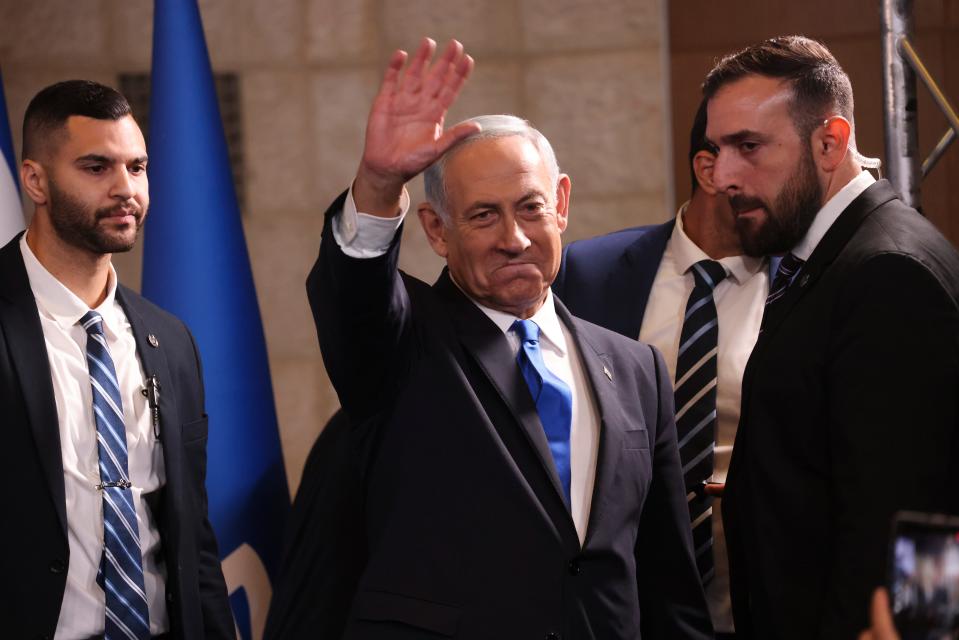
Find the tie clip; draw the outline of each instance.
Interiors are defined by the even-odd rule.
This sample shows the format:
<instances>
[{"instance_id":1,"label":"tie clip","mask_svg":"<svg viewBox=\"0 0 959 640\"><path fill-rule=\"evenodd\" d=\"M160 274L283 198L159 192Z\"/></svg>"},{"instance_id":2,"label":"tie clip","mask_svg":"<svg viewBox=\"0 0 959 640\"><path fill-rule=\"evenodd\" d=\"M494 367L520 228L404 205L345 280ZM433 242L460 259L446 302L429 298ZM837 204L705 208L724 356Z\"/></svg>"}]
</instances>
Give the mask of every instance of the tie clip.
<instances>
[{"instance_id":1,"label":"tie clip","mask_svg":"<svg viewBox=\"0 0 959 640\"><path fill-rule=\"evenodd\" d=\"M97 484L95 488L100 491L106 488L112 488L129 489L132 487L132 483L128 481L116 481L114 482L109 482Z\"/></svg>"}]
</instances>

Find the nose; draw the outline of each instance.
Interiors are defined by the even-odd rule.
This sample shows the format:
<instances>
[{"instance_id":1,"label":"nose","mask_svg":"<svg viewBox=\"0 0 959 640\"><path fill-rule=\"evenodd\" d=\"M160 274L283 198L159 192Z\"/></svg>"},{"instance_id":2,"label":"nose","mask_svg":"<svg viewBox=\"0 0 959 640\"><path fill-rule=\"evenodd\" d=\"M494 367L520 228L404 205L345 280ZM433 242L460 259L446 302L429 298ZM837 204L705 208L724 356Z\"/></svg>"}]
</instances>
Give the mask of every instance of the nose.
<instances>
[{"instance_id":1,"label":"nose","mask_svg":"<svg viewBox=\"0 0 959 640\"><path fill-rule=\"evenodd\" d=\"M136 185L131 175L125 166L121 166L116 172L116 177L112 184L110 193L111 197L121 200L127 200L132 198L137 193Z\"/></svg>"},{"instance_id":2,"label":"nose","mask_svg":"<svg viewBox=\"0 0 959 640\"><path fill-rule=\"evenodd\" d=\"M713 168L713 181L714 185L720 192L724 192L728 194L735 194L739 189L738 172L736 168L736 162L731 152L720 149L715 158Z\"/></svg>"},{"instance_id":3,"label":"nose","mask_svg":"<svg viewBox=\"0 0 959 640\"><path fill-rule=\"evenodd\" d=\"M502 250L511 254L519 254L526 250L531 244L530 240L523 229L518 219L513 215L504 215L502 218L500 244Z\"/></svg>"}]
</instances>

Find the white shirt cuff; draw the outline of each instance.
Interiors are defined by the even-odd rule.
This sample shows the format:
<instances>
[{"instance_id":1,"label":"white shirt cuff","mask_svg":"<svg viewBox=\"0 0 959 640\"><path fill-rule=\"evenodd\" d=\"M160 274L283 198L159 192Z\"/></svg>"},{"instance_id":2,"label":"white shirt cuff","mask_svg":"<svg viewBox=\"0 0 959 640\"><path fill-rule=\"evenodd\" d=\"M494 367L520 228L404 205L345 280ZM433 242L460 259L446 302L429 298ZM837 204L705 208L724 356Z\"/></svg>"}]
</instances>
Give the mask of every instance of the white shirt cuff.
<instances>
[{"instance_id":1,"label":"white shirt cuff","mask_svg":"<svg viewBox=\"0 0 959 640\"><path fill-rule=\"evenodd\" d=\"M410 198L405 186L401 195L399 216L386 218L358 212L353 196L351 186L344 203L343 210L333 218L333 236L342 251L347 255L354 258L373 258L381 256L386 253L410 207Z\"/></svg>"}]
</instances>

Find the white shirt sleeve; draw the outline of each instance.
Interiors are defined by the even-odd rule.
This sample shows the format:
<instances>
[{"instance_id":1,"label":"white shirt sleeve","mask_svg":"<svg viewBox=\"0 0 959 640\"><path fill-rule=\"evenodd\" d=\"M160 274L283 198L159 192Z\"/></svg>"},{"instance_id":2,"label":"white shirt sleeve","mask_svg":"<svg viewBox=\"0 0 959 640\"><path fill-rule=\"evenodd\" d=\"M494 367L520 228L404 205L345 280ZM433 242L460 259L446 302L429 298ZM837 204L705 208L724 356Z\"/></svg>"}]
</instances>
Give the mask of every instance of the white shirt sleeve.
<instances>
[{"instance_id":1,"label":"white shirt sleeve","mask_svg":"<svg viewBox=\"0 0 959 640\"><path fill-rule=\"evenodd\" d=\"M351 186L344 203L343 210L333 218L333 237L346 255L355 258L374 258L385 254L404 219L410 205L410 196L404 187L400 200L400 214L393 218L386 218L358 212L354 200Z\"/></svg>"}]
</instances>

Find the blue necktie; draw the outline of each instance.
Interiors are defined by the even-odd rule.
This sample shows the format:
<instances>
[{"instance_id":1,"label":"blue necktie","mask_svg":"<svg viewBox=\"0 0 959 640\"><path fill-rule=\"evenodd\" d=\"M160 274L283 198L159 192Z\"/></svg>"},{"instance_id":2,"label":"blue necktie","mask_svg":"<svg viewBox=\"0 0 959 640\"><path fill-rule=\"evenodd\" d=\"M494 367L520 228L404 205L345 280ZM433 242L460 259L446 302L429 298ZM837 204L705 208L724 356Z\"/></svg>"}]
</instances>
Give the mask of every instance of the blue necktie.
<instances>
[{"instance_id":1,"label":"blue necktie","mask_svg":"<svg viewBox=\"0 0 959 640\"><path fill-rule=\"evenodd\" d=\"M797 257L793 253L788 253L781 261L769 293L764 305L767 307L777 301L783 296L798 272L802 267L805 261Z\"/></svg>"},{"instance_id":2,"label":"blue necktie","mask_svg":"<svg viewBox=\"0 0 959 640\"><path fill-rule=\"evenodd\" d=\"M570 487L571 477L570 454L570 433L572 414L572 395L568 386L546 368L539 345L540 327L531 320L516 320L511 327L521 340L521 346L517 356L517 361L535 403L561 483L567 504L570 504Z\"/></svg>"},{"instance_id":3,"label":"blue necktie","mask_svg":"<svg viewBox=\"0 0 959 640\"><path fill-rule=\"evenodd\" d=\"M686 488L697 565L704 584L710 581L714 573L712 522L712 497L704 494L701 489L713 474L714 462L717 384L718 318L712 291L727 275L723 266L716 261L703 260L693 265L694 287L688 299L682 328L676 367L675 399L677 436Z\"/></svg>"},{"instance_id":4,"label":"blue necktie","mask_svg":"<svg viewBox=\"0 0 959 640\"><path fill-rule=\"evenodd\" d=\"M126 435L120 392L114 364L107 348L100 314L90 310L80 321L88 335L86 355L92 388L93 404L97 435L101 494L103 499L104 548L99 579L105 594L106 614L104 640L138 640L150 638L148 605L146 599L137 521L128 470Z\"/></svg>"}]
</instances>

